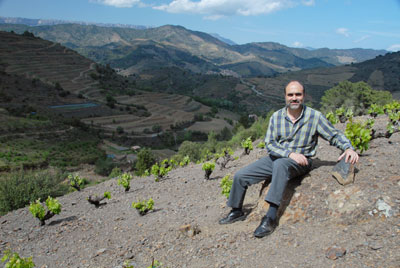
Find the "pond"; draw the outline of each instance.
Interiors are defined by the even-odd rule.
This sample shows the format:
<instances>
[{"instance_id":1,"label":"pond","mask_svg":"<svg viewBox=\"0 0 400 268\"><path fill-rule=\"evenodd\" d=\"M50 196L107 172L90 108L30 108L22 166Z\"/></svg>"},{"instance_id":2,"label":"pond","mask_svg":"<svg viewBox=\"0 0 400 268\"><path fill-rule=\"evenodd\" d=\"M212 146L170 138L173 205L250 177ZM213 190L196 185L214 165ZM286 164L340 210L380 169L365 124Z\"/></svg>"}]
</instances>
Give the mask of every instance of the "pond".
<instances>
[{"instance_id":1,"label":"pond","mask_svg":"<svg viewBox=\"0 0 400 268\"><path fill-rule=\"evenodd\" d=\"M98 104L94 103L79 103L77 104L71 104L61 105L51 106L48 108L57 109L76 109L89 108L98 106Z\"/></svg>"}]
</instances>

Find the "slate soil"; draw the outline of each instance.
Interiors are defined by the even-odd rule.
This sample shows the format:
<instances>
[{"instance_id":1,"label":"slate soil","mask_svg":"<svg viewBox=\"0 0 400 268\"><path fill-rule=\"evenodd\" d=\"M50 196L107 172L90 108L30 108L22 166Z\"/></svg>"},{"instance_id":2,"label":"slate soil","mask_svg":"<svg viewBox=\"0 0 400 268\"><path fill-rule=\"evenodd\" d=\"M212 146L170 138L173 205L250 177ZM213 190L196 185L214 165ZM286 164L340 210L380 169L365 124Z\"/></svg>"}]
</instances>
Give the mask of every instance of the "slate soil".
<instances>
[{"instance_id":1,"label":"slate soil","mask_svg":"<svg viewBox=\"0 0 400 268\"><path fill-rule=\"evenodd\" d=\"M165 179L155 183L154 177L134 178L129 192L125 193L123 188L113 179L58 198L63 207L61 214L49 219L45 226L40 227L27 208L16 210L0 218L0 251L10 249L25 257L32 256L36 267L123 267L124 260L138 268L150 266L153 259L160 261L163 267L360 267L400 267L400 134L396 133L388 139L381 138L371 141L370 149L361 156L354 183L346 186L339 185L330 173L340 152L322 139L319 143L319 150L314 160L314 167L309 175L291 182L285 208L277 229L269 236L261 239L253 238L253 232L259 223L260 215L251 214L258 202L261 184L250 187L245 200L245 210L249 216L243 221L228 225L219 225L218 220L229 212L219 186L221 178L228 173L232 175L242 167L265 155L265 150L256 149L245 157L240 150L234 153L239 159L228 163L226 170L220 170L218 166L211 175L211 180L205 180L201 165L191 164L187 167L172 170ZM154 198L155 210L142 217L131 206L132 201ZM111 191L112 198L97 209L86 200L89 195L101 195L106 191ZM376 119L375 128L384 129L386 120L383 116Z\"/></svg>"}]
</instances>

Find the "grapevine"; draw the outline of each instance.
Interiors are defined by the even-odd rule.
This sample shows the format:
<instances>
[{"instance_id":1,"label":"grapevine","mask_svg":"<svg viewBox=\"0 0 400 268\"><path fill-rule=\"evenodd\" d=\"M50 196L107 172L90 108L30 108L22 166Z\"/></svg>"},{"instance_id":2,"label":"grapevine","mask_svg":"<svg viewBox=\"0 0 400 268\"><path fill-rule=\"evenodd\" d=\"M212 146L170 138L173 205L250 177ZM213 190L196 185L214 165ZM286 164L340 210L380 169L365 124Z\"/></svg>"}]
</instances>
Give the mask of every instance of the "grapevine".
<instances>
[{"instance_id":1,"label":"grapevine","mask_svg":"<svg viewBox=\"0 0 400 268\"><path fill-rule=\"evenodd\" d=\"M249 137L245 140L243 140L241 144L242 148L244 148L244 154L248 155L253 148L251 137Z\"/></svg>"},{"instance_id":2,"label":"grapevine","mask_svg":"<svg viewBox=\"0 0 400 268\"><path fill-rule=\"evenodd\" d=\"M221 194L225 196L227 197L225 198L229 198L229 195L232 187L233 181L234 180L230 179L230 174L229 174L225 176L221 179L220 186L222 189Z\"/></svg>"},{"instance_id":3,"label":"grapevine","mask_svg":"<svg viewBox=\"0 0 400 268\"><path fill-rule=\"evenodd\" d=\"M31 268L35 267L35 265L32 260L32 257L25 258L21 258L18 253L13 253L9 250L7 250L1 260L2 262L6 262L8 260L4 267L7 268Z\"/></svg>"},{"instance_id":4,"label":"grapevine","mask_svg":"<svg viewBox=\"0 0 400 268\"><path fill-rule=\"evenodd\" d=\"M60 213L61 211L61 205L57 199L53 199L53 198L49 196L46 200L45 203L48 209L46 213L46 211L44 207L40 202L40 198L34 202L30 204L29 209L33 216L39 219L40 223L40 226L45 225L45 221L49 219L55 215Z\"/></svg>"},{"instance_id":5,"label":"grapevine","mask_svg":"<svg viewBox=\"0 0 400 268\"><path fill-rule=\"evenodd\" d=\"M124 187L125 191L125 192L129 191L130 187L130 180L132 179L132 175L128 173L124 173L121 175L119 175L117 181L118 185L122 185Z\"/></svg>"},{"instance_id":6,"label":"grapevine","mask_svg":"<svg viewBox=\"0 0 400 268\"><path fill-rule=\"evenodd\" d=\"M102 197L98 197L96 194L94 197L90 196L87 198L88 202L94 205L95 205L96 208L101 207L99 206L106 204L104 203L99 203L103 200L106 199L110 199L111 197L111 196L110 192L107 191L106 193L105 191Z\"/></svg>"},{"instance_id":7,"label":"grapevine","mask_svg":"<svg viewBox=\"0 0 400 268\"><path fill-rule=\"evenodd\" d=\"M85 179L79 177L81 176L77 175L70 174L68 177L68 178L70 182L70 186L77 190L78 191L82 190L81 189L81 187L84 183Z\"/></svg>"},{"instance_id":8,"label":"grapevine","mask_svg":"<svg viewBox=\"0 0 400 268\"><path fill-rule=\"evenodd\" d=\"M367 128L367 124L366 123L362 124L358 122L353 122L351 119L350 121L346 126L345 134L347 138L351 141L352 146L357 150L361 150L360 151L361 154L369 148L369 143L372 137L371 136L371 130Z\"/></svg>"},{"instance_id":9,"label":"grapevine","mask_svg":"<svg viewBox=\"0 0 400 268\"><path fill-rule=\"evenodd\" d=\"M202 170L206 171L205 172L205 179L209 180L210 178L210 176L215 167L215 163L211 162L207 162L202 165Z\"/></svg>"},{"instance_id":10,"label":"grapevine","mask_svg":"<svg viewBox=\"0 0 400 268\"><path fill-rule=\"evenodd\" d=\"M154 202L152 198L150 198L150 199L146 201L146 200L135 202L132 203L132 207L136 209L139 213L139 214L143 216L144 215L148 212L154 209Z\"/></svg>"}]
</instances>

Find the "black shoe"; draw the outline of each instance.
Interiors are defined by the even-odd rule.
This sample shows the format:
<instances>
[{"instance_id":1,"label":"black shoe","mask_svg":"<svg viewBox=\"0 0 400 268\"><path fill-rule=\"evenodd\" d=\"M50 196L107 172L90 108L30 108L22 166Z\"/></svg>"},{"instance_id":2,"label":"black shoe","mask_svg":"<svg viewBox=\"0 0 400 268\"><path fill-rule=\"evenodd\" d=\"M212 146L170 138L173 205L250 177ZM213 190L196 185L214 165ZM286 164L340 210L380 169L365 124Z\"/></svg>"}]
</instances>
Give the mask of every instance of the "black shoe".
<instances>
[{"instance_id":1,"label":"black shoe","mask_svg":"<svg viewBox=\"0 0 400 268\"><path fill-rule=\"evenodd\" d=\"M244 220L245 216L243 211L239 210L232 210L227 216L219 221L219 224L228 224L233 223L237 221Z\"/></svg>"},{"instance_id":2,"label":"black shoe","mask_svg":"<svg viewBox=\"0 0 400 268\"><path fill-rule=\"evenodd\" d=\"M260 224L254 232L254 236L258 238L261 238L270 234L274 231L277 225L277 221L276 220L272 220L270 217L264 216L262 219Z\"/></svg>"}]
</instances>

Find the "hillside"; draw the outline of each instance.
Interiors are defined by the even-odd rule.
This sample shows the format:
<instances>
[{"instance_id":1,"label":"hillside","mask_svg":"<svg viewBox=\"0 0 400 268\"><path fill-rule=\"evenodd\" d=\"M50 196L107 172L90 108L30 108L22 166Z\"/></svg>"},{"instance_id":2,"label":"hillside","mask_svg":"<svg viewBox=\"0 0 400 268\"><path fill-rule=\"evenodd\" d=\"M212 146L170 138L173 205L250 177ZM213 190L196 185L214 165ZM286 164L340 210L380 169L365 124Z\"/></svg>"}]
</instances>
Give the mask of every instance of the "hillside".
<instances>
[{"instance_id":1,"label":"hillside","mask_svg":"<svg viewBox=\"0 0 400 268\"><path fill-rule=\"evenodd\" d=\"M107 137L117 138L127 146L137 144L161 147L171 147L170 140L167 145L157 136L164 133L152 131L152 127L161 127L161 131L169 131L173 127L177 127L178 131L185 132L184 128L192 127L206 137L208 132L212 130L219 132L226 127L232 129L232 125L226 122L230 120L237 120L239 115L222 109L211 117L207 116L209 125L194 121L195 115L207 115L212 108L198 102L192 98L168 91L164 93L151 92L157 89L151 84L142 83L135 77L123 77L107 66L100 66L80 55L74 51L55 43L35 37L28 33L22 35L6 32L0 32L0 78L2 82L0 86L0 107L5 108L19 116L24 116L33 111L70 118L79 118L83 122L98 130Z\"/></svg>"},{"instance_id":2,"label":"hillside","mask_svg":"<svg viewBox=\"0 0 400 268\"><path fill-rule=\"evenodd\" d=\"M212 180L205 180L201 165L191 164L187 167L172 170L166 179L155 182L153 177L133 178L131 191L125 193L114 179L59 198L62 205L62 212L49 220L45 226L40 227L27 208L17 210L0 217L0 251L10 249L25 257L32 256L37 267L122 267L123 262L127 260L135 267L148 267L154 259L161 262L163 267L358 267L400 267L400 213L399 198L400 182L398 162L400 151L400 133L394 133L390 139L381 138L372 141L370 149L362 155L358 166L354 184L341 186L331 177L330 172L340 152L321 140L319 150L313 162L313 169L309 175L291 182L285 195L283 214L274 233L262 239L253 238L252 234L259 223L260 216L251 212L256 206L261 185L250 186L245 200L246 220L229 225L219 225L217 221L229 211L225 204L226 198L221 195L219 185L221 178L229 173L233 174L240 168L265 155L263 150L257 149L246 156L237 151L238 160L228 163L227 169L220 171L218 167L211 176ZM155 210L141 217L131 206L132 201L154 198ZM101 195L105 191L111 191L111 199L97 209L85 199L90 195ZM386 117L377 118L375 126L384 129ZM344 125L337 125L342 130Z\"/></svg>"},{"instance_id":3,"label":"hillside","mask_svg":"<svg viewBox=\"0 0 400 268\"><path fill-rule=\"evenodd\" d=\"M0 24L0 29L22 33L27 30L42 38L62 44L99 63L110 64L115 68L129 70L128 74L136 73L153 68L155 63L153 59L159 59L155 62L161 66L173 66L186 67L190 70L203 73L216 70L220 72L227 69L243 76L271 75L291 71L320 67L324 67L362 61L386 53L386 51L362 49L338 50L323 49L311 50L292 48L276 43L269 42L261 43L252 43L241 45L230 45L208 34L197 31L192 31L180 26L167 25L159 27L144 29L137 29L114 27L101 27L94 25L80 25L76 24L48 25L32 27L24 25ZM194 60L202 64L203 68L191 69ZM133 55L140 58L138 65L131 59ZM164 57L172 54L181 54L181 57Z\"/></svg>"},{"instance_id":4,"label":"hillside","mask_svg":"<svg viewBox=\"0 0 400 268\"><path fill-rule=\"evenodd\" d=\"M400 71L400 52L393 52L364 62L342 66L323 68L318 68L287 73L271 77L260 77L247 79L251 84L255 85L256 89L261 93L264 98L270 99L282 96L282 91L288 81L295 80L301 81L305 86L307 93L307 101L311 102L317 107L325 91L335 86L342 81L347 80L354 82L365 81L372 87L377 90L386 90L391 92L394 98L400 99L400 81L398 75Z\"/></svg>"}]
</instances>

